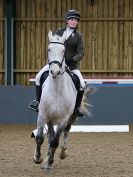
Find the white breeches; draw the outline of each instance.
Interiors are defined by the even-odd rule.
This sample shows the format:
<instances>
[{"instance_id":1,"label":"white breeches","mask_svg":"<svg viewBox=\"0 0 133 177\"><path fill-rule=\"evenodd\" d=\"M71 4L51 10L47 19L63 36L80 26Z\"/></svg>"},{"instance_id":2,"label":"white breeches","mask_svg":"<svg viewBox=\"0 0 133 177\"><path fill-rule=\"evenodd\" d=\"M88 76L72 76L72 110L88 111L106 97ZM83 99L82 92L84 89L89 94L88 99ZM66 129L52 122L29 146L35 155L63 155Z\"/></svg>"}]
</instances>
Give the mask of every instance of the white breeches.
<instances>
[{"instance_id":1,"label":"white breeches","mask_svg":"<svg viewBox=\"0 0 133 177\"><path fill-rule=\"evenodd\" d=\"M84 90L86 86L83 78L81 74L79 69L75 69L71 71L73 72L73 73L77 75L80 81L80 90ZM36 76L35 81L36 81L36 85L40 85L40 80L41 76L44 72L49 70L49 65L48 64L44 66L39 72Z\"/></svg>"}]
</instances>

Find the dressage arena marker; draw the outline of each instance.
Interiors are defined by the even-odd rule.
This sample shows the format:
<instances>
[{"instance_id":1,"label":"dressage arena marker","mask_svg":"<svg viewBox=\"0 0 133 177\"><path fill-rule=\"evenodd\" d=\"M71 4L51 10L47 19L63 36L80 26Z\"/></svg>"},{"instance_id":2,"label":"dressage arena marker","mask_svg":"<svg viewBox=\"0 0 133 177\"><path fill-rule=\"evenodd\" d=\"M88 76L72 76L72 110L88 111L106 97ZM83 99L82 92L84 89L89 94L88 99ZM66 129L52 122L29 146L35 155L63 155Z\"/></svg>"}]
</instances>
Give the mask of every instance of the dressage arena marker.
<instances>
[{"instance_id":1,"label":"dressage arena marker","mask_svg":"<svg viewBox=\"0 0 133 177\"><path fill-rule=\"evenodd\" d=\"M71 130L69 131L72 132L129 132L129 125L95 125L85 126L79 125L81 126L72 126ZM133 86L133 79L84 79L87 84L91 84L95 86L112 86L110 85L115 86L113 85L118 86L116 85L125 86ZM32 135L35 136L37 132L37 128L36 130L33 130ZM35 80L36 79L32 78L28 80L31 82L35 82ZM46 130L44 130L44 135L46 132Z\"/></svg>"}]
</instances>

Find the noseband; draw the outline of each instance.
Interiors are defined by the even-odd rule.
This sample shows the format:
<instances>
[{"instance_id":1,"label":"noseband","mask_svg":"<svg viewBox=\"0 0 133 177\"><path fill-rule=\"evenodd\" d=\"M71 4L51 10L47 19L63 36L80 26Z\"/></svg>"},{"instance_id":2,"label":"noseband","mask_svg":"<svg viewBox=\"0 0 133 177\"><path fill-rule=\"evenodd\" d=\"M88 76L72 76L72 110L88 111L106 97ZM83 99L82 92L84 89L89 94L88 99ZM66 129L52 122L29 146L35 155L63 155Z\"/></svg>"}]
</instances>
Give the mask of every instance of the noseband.
<instances>
[{"instance_id":1,"label":"noseband","mask_svg":"<svg viewBox=\"0 0 133 177\"><path fill-rule=\"evenodd\" d=\"M52 62L48 62L49 64L49 66L50 68L51 64L56 64L61 68L64 60L64 56L61 62L61 64L59 61L53 60ZM58 42L50 42L49 44L53 43L54 44L60 44L64 46L64 43Z\"/></svg>"}]
</instances>

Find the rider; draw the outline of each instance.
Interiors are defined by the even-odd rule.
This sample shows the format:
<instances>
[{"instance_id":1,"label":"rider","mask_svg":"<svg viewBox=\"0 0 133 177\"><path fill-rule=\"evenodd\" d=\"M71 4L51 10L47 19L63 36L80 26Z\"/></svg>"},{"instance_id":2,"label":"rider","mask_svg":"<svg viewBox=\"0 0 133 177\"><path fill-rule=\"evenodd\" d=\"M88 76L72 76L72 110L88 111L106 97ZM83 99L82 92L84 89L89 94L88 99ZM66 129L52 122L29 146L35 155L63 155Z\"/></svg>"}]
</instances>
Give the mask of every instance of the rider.
<instances>
[{"instance_id":1,"label":"rider","mask_svg":"<svg viewBox=\"0 0 133 177\"><path fill-rule=\"evenodd\" d=\"M57 31L53 34L56 34L62 36L65 31L66 31L67 36L66 34L65 49L65 53L64 55L66 64L73 73L77 75L80 81L80 90L78 91L77 96L74 113L78 114L76 115L79 116L84 116L84 115L80 109L80 107L84 92L86 86L83 78L80 72L79 68L79 64L80 60L82 60L84 55L84 51L82 35L78 32L77 33L78 24L80 20L80 15L78 11L74 10L69 10L65 15L65 17L66 27L57 29ZM42 68L36 76L35 80L36 82L36 100L34 100L29 104L29 108L33 110L38 111L38 106L40 101L41 95L42 87L40 84L40 79L43 73L49 70L49 66L48 64Z\"/></svg>"}]
</instances>

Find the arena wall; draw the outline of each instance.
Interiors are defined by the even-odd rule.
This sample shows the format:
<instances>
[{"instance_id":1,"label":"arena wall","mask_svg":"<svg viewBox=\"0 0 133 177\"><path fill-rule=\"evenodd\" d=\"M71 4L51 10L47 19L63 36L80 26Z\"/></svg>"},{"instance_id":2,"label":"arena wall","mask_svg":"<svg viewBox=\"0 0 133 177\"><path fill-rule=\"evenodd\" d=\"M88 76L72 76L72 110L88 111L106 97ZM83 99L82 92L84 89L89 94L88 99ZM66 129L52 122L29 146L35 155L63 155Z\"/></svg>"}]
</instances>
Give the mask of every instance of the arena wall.
<instances>
[{"instance_id":1,"label":"arena wall","mask_svg":"<svg viewBox=\"0 0 133 177\"><path fill-rule=\"evenodd\" d=\"M92 107L90 107L91 117L85 116L85 118L79 118L76 122L75 124L80 125L126 125L133 124L133 107L132 109L133 102L133 86L127 85L108 85L98 84L100 85L96 85L96 92L88 97L88 103L92 105ZM35 90L34 86L1 86L0 89L0 124L32 124L36 123L37 117L37 113L32 111L27 107L30 101L35 98ZM95 86L94 84L93 87Z\"/></svg>"}]
</instances>

